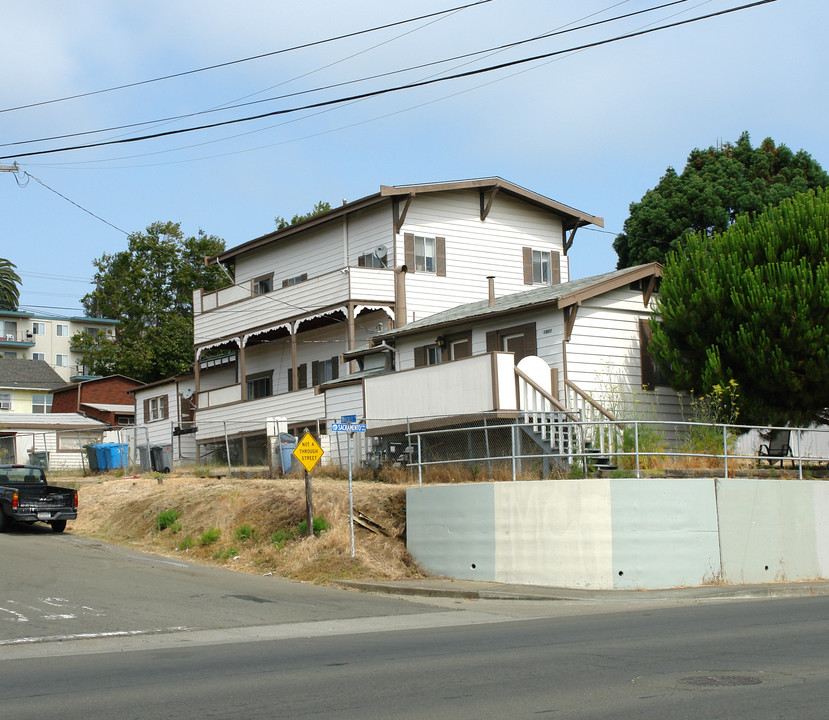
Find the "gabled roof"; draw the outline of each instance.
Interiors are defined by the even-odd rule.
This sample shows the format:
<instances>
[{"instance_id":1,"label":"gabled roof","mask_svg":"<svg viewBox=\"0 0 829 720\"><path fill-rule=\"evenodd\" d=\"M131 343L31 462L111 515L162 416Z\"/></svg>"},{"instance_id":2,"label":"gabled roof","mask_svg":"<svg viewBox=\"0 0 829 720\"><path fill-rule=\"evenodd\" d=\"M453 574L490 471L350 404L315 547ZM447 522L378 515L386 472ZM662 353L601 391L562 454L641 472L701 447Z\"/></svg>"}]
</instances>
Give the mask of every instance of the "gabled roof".
<instances>
[{"instance_id":1,"label":"gabled roof","mask_svg":"<svg viewBox=\"0 0 829 720\"><path fill-rule=\"evenodd\" d=\"M474 189L496 191L518 198L563 217L565 230L590 224L604 226L603 218L585 213L498 177L467 180L396 186L380 186L380 192L334 208L327 212L316 215L306 220L235 246L216 256L205 258L207 264L231 260L241 254L289 237L299 232L366 208L385 202L390 198L407 198L420 194Z\"/></svg>"},{"instance_id":2,"label":"gabled roof","mask_svg":"<svg viewBox=\"0 0 829 720\"><path fill-rule=\"evenodd\" d=\"M555 285L541 287L496 298L491 305L488 299L461 305L410 323L400 328L379 333L374 336L374 342L393 341L400 337L438 328L501 315L509 314L539 306L552 306L557 309L563 309L588 299L646 278L657 278L662 276L662 266L658 263L650 263Z\"/></svg>"},{"instance_id":3,"label":"gabled roof","mask_svg":"<svg viewBox=\"0 0 829 720\"><path fill-rule=\"evenodd\" d=\"M101 421L86 417L78 413L44 413L40 414L11 412L0 414L0 427L5 430L20 430L33 429L44 430L48 429L53 430L70 429L74 430L91 429L106 429L109 425Z\"/></svg>"},{"instance_id":4,"label":"gabled roof","mask_svg":"<svg viewBox=\"0 0 829 720\"><path fill-rule=\"evenodd\" d=\"M13 389L54 390L64 385L66 381L58 375L46 361L42 360L0 358L0 388Z\"/></svg>"},{"instance_id":5,"label":"gabled roof","mask_svg":"<svg viewBox=\"0 0 829 720\"><path fill-rule=\"evenodd\" d=\"M77 382L69 383L62 382L62 386L58 388L58 392L62 392L72 390L77 390L78 387L82 385L99 384L97 383L105 384L114 379L122 379L134 384L134 387L139 387L143 384L141 382L130 377L119 374L114 374L109 376L88 378Z\"/></svg>"}]
</instances>

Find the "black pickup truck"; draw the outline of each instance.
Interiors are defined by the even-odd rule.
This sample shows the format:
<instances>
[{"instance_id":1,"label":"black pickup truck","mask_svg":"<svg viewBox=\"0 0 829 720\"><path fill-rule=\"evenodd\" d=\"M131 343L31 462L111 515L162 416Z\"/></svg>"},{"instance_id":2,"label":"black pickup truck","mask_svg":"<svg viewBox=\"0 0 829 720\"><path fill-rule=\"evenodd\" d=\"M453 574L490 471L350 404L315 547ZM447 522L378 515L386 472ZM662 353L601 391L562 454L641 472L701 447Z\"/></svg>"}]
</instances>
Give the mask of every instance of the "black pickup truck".
<instances>
[{"instance_id":1,"label":"black pickup truck","mask_svg":"<svg viewBox=\"0 0 829 720\"><path fill-rule=\"evenodd\" d=\"M48 485L44 471L40 466L18 465L0 465L0 532L4 532L13 521L31 524L37 521L48 523L54 532L64 532L67 520L77 518L78 494L73 489Z\"/></svg>"}]
</instances>

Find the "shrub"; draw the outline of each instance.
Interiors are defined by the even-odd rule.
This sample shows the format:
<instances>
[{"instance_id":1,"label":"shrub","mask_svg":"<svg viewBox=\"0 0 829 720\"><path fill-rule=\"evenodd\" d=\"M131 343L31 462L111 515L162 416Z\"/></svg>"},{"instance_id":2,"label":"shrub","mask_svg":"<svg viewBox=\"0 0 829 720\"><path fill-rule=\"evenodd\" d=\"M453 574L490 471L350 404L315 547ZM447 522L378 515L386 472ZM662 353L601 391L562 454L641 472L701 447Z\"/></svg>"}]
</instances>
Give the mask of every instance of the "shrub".
<instances>
[{"instance_id":1,"label":"shrub","mask_svg":"<svg viewBox=\"0 0 829 720\"><path fill-rule=\"evenodd\" d=\"M167 528L177 525L177 527L174 531L180 530L180 524L176 523L181 514L177 509L169 509L158 513L156 520L156 527L158 531L162 531Z\"/></svg>"},{"instance_id":2,"label":"shrub","mask_svg":"<svg viewBox=\"0 0 829 720\"><path fill-rule=\"evenodd\" d=\"M231 547L224 550L215 552L212 558L226 560L235 558L239 553L239 549Z\"/></svg>"},{"instance_id":3,"label":"shrub","mask_svg":"<svg viewBox=\"0 0 829 720\"><path fill-rule=\"evenodd\" d=\"M244 524L235 529L235 539L241 542L245 542L255 540L258 534L256 529L249 524Z\"/></svg>"},{"instance_id":4,"label":"shrub","mask_svg":"<svg viewBox=\"0 0 829 720\"><path fill-rule=\"evenodd\" d=\"M193 537L188 535L182 538L177 545L176 549L180 551L185 551L194 546L195 545L195 541Z\"/></svg>"},{"instance_id":5,"label":"shrub","mask_svg":"<svg viewBox=\"0 0 829 720\"><path fill-rule=\"evenodd\" d=\"M199 539L199 543L203 546L207 546L212 544L219 540L221 532L218 528L212 528L204 531L201 535Z\"/></svg>"},{"instance_id":6,"label":"shrub","mask_svg":"<svg viewBox=\"0 0 829 720\"><path fill-rule=\"evenodd\" d=\"M280 528L271 535L271 543L275 545L279 550L290 540L294 538L295 534L293 529Z\"/></svg>"},{"instance_id":7,"label":"shrub","mask_svg":"<svg viewBox=\"0 0 829 720\"><path fill-rule=\"evenodd\" d=\"M313 522L313 531L315 535L318 535L325 531L329 530L332 526L322 517L314 517ZM306 535L308 527L307 524L307 520L303 520L298 524L297 533L300 535Z\"/></svg>"}]
</instances>

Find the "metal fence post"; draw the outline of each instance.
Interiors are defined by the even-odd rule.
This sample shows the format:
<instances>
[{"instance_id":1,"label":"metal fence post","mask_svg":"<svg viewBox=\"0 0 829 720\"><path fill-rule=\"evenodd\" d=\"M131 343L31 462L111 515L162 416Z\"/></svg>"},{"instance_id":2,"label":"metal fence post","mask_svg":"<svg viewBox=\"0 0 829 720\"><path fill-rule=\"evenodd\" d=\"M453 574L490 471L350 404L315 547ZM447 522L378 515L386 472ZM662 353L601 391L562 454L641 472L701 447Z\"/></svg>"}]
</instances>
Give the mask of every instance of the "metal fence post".
<instances>
[{"instance_id":1,"label":"metal fence post","mask_svg":"<svg viewBox=\"0 0 829 720\"><path fill-rule=\"evenodd\" d=\"M226 451L227 455L228 471L229 475L232 474L230 451L229 441L227 431L227 425L226 421L223 421L224 432Z\"/></svg>"},{"instance_id":2,"label":"metal fence post","mask_svg":"<svg viewBox=\"0 0 829 720\"><path fill-rule=\"evenodd\" d=\"M639 422L634 420L634 439L635 461L635 468L636 478L639 479L641 478L640 466L639 445L639 435L638 431L639 427Z\"/></svg>"},{"instance_id":3,"label":"metal fence post","mask_svg":"<svg viewBox=\"0 0 829 720\"><path fill-rule=\"evenodd\" d=\"M483 414L484 434L486 451L487 461L487 469L488 475L491 480L492 477L492 467L490 459L491 455L489 439L489 430L488 430L486 413Z\"/></svg>"},{"instance_id":4,"label":"metal fence post","mask_svg":"<svg viewBox=\"0 0 829 720\"><path fill-rule=\"evenodd\" d=\"M798 428L798 458L799 476L799 480L803 480L803 471L802 462L803 458L802 447L802 436L803 430Z\"/></svg>"},{"instance_id":5,"label":"metal fence post","mask_svg":"<svg viewBox=\"0 0 829 720\"><path fill-rule=\"evenodd\" d=\"M727 426L723 424L722 428L723 432L723 448L724 470L724 478L728 478L728 460L727 437Z\"/></svg>"},{"instance_id":6,"label":"metal fence post","mask_svg":"<svg viewBox=\"0 0 829 720\"><path fill-rule=\"evenodd\" d=\"M422 464L421 441L421 436L422 435L418 434L417 439L418 463L418 485L422 487Z\"/></svg>"},{"instance_id":7,"label":"metal fence post","mask_svg":"<svg viewBox=\"0 0 829 720\"><path fill-rule=\"evenodd\" d=\"M516 441L517 427L514 423L511 428L511 443L512 477L513 482L517 482L516 465Z\"/></svg>"}]
</instances>

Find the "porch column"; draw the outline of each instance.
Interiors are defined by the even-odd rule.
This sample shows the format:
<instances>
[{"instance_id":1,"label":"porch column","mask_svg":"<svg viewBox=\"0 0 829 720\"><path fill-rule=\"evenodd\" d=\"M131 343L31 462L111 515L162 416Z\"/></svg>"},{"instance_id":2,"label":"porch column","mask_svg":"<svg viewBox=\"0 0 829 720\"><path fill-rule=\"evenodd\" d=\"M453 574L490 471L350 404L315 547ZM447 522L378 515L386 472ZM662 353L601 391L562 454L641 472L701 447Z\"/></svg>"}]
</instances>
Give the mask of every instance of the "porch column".
<instances>
[{"instance_id":1,"label":"porch column","mask_svg":"<svg viewBox=\"0 0 829 720\"><path fill-rule=\"evenodd\" d=\"M239 382L240 380L241 399L243 402L247 400L246 383L246 349L244 343L244 336L238 338L239 350L239 360L238 365L240 376Z\"/></svg>"},{"instance_id":2,"label":"porch column","mask_svg":"<svg viewBox=\"0 0 829 720\"><path fill-rule=\"evenodd\" d=\"M201 349L197 348L195 352L194 374L195 388L195 403L198 408L198 400L200 389L200 359Z\"/></svg>"},{"instance_id":3,"label":"porch column","mask_svg":"<svg viewBox=\"0 0 829 720\"><path fill-rule=\"evenodd\" d=\"M292 323L290 333L292 364L292 378L293 390L297 390L299 388L298 375L298 363L297 346L296 333L297 325Z\"/></svg>"},{"instance_id":4,"label":"porch column","mask_svg":"<svg viewBox=\"0 0 829 720\"><path fill-rule=\"evenodd\" d=\"M349 302L347 306L347 350L354 350L356 342L355 337L355 327L354 304ZM349 363L349 372L352 373L355 371L355 361L351 360Z\"/></svg>"}]
</instances>

